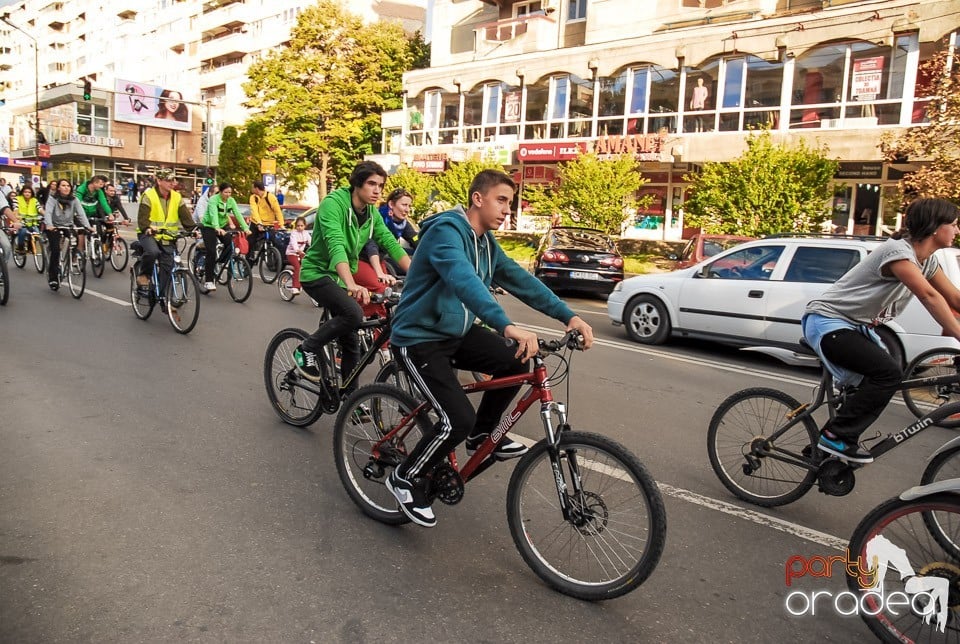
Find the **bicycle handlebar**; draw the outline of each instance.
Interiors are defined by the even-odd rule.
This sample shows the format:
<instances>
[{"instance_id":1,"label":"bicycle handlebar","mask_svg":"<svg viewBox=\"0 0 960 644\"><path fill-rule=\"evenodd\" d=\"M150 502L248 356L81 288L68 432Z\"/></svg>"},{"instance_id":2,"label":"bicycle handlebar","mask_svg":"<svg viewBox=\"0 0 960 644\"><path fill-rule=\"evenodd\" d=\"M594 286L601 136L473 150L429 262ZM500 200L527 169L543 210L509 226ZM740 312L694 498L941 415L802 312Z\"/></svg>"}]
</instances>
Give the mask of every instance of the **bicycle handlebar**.
<instances>
[{"instance_id":1,"label":"bicycle handlebar","mask_svg":"<svg viewBox=\"0 0 960 644\"><path fill-rule=\"evenodd\" d=\"M538 340L539 351L549 353L555 353L566 348L573 350L583 350L583 346L584 338L577 330L569 330L562 337L556 340Z\"/></svg>"}]
</instances>

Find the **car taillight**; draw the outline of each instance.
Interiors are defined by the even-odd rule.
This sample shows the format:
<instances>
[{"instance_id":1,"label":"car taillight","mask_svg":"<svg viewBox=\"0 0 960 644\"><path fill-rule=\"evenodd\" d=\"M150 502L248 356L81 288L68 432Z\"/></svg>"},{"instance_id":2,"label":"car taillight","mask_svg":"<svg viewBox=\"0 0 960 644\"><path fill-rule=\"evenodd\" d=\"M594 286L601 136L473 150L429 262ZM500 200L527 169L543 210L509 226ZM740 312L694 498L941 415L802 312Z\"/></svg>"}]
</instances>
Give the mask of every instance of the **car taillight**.
<instances>
[{"instance_id":1,"label":"car taillight","mask_svg":"<svg viewBox=\"0 0 960 644\"><path fill-rule=\"evenodd\" d=\"M570 262L568 258L563 252L557 251L548 251L550 250L544 252L543 256L543 260L549 262L554 262L565 263Z\"/></svg>"},{"instance_id":2,"label":"car taillight","mask_svg":"<svg viewBox=\"0 0 960 644\"><path fill-rule=\"evenodd\" d=\"M614 257L610 258L607 258L600 260L600 266L608 266L616 268L623 268L623 262L622 258L618 257Z\"/></svg>"}]
</instances>

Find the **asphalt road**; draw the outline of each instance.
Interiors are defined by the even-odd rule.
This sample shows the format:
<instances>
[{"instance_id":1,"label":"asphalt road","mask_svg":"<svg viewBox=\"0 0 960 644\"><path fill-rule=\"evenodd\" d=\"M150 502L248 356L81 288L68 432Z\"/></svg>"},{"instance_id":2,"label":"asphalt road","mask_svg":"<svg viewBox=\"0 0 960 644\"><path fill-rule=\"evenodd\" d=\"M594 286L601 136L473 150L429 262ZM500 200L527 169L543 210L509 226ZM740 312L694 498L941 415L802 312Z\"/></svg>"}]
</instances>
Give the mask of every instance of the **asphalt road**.
<instances>
[{"instance_id":1,"label":"asphalt road","mask_svg":"<svg viewBox=\"0 0 960 644\"><path fill-rule=\"evenodd\" d=\"M935 427L859 473L856 491L841 499L812 492L794 504L774 510L751 508L733 498L713 475L705 451L706 428L715 407L730 393L749 386L774 386L806 399L816 374L713 345L684 342L649 349L632 343L606 320L601 300L570 300L598 331L597 347L574 357L569 403L572 426L612 436L636 453L662 486L668 515L667 546L659 566L644 586L622 598L592 605L552 592L524 565L509 536L504 509L510 464L497 465L471 484L459 506L437 506L437 528L385 527L366 518L352 505L337 477L331 456L331 419L325 416L306 431L283 425L269 408L262 383L262 355L271 336L282 327L314 328L316 310L305 301L281 302L274 287L256 284L252 298L243 306L231 302L224 288L203 299L198 326L189 336L179 336L157 312L146 323L135 318L127 302L128 276L108 269L102 281L91 278L81 301L48 290L42 277L13 267L10 304L0 308L0 394L0 642L404 642L418 640L480 642L682 642L865 641L871 636L860 620L818 605L817 616L789 616L784 605L788 591L844 590L843 574L784 582L788 558L839 555L859 519L877 503L918 482L924 458L953 434ZM559 325L504 298L513 319L533 327L559 329ZM885 432L906 424L909 412L895 403L877 425ZM538 439L536 413L522 420L519 434Z\"/></svg>"}]
</instances>

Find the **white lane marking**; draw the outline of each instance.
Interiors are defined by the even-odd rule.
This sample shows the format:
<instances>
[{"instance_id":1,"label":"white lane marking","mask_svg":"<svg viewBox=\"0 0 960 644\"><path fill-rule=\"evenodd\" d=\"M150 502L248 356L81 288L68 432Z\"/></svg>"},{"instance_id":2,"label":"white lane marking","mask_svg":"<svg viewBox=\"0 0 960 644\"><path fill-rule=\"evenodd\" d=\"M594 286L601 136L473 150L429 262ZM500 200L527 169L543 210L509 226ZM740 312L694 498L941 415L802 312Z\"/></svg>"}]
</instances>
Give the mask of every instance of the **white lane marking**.
<instances>
[{"instance_id":1,"label":"white lane marking","mask_svg":"<svg viewBox=\"0 0 960 644\"><path fill-rule=\"evenodd\" d=\"M842 551L849 545L847 540L794 523L699 494L685 489L658 482L657 485L663 494L735 517L749 521L757 525L780 531L816 544ZM588 468L603 472L607 475L627 481L627 472L617 471L610 467L588 460L580 461ZM530 447L537 442L523 436L513 435L514 439Z\"/></svg>"},{"instance_id":2,"label":"white lane marking","mask_svg":"<svg viewBox=\"0 0 960 644\"><path fill-rule=\"evenodd\" d=\"M85 293L112 303L118 304L123 306L132 307L132 305L130 302L118 299L108 295L104 294L89 289L85 289Z\"/></svg>"}]
</instances>

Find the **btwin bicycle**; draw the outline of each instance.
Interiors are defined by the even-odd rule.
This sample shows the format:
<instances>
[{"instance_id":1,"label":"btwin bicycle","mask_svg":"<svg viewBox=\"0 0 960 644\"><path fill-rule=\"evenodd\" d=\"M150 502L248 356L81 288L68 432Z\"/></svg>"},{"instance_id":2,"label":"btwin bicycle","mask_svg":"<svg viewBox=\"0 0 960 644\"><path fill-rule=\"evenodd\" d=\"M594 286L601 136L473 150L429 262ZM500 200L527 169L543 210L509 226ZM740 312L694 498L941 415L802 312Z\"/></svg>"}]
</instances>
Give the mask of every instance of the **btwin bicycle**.
<instances>
[{"instance_id":1,"label":"btwin bicycle","mask_svg":"<svg viewBox=\"0 0 960 644\"><path fill-rule=\"evenodd\" d=\"M855 485L855 471L864 465L826 454L818 449L819 427L813 415L820 408L826 406L831 419L851 388L836 389L830 371L821 367L821 377L810 402L801 403L787 393L769 388L750 388L734 393L721 403L710 421L707 446L711 466L720 480L729 491L742 500L765 507L785 505L802 497L816 484L821 492L835 497L851 493ZM927 413L898 432L885 436L878 434L861 442L875 460L931 426L957 426L960 405L958 401L938 406L930 405ZM960 383L960 360L948 371L925 375L928 351L912 361L898 387L907 401L918 392L954 387ZM952 476L960 476L960 437L945 444L929 459L920 482L926 484ZM804 346L798 357L807 360L817 359L811 350ZM800 364L767 348L763 351L792 364Z\"/></svg>"},{"instance_id":2,"label":"btwin bicycle","mask_svg":"<svg viewBox=\"0 0 960 644\"><path fill-rule=\"evenodd\" d=\"M226 284L230 295L234 302L243 303L249 298L253 287L253 282L250 264L240 251L237 244L233 243L233 238L240 233L236 231L227 231L225 235L229 237L229 253L224 257L227 252L223 243L218 243L217 260L214 273L216 281L221 284ZM188 263L195 278L201 293L206 294L210 292L205 286L205 272L206 256L203 246L199 243L193 245L190 250Z\"/></svg>"},{"instance_id":3,"label":"btwin bicycle","mask_svg":"<svg viewBox=\"0 0 960 644\"><path fill-rule=\"evenodd\" d=\"M522 415L538 403L545 434L516 464L507 488L507 515L509 530L523 559L540 578L557 591L580 599L597 600L619 597L637 588L650 576L663 552L667 519L658 487L641 462L621 444L600 434L573 431L568 423L566 405L553 399L552 387L567 378L571 351L582 348L582 338L574 331L555 341L540 341L532 372L465 384L463 390L470 393L529 384L513 410L461 468L454 451L427 476L427 498L451 505L463 500L465 484L497 462L494 450ZM409 521L383 482L432 426L431 405L392 385L377 383L359 388L342 405L335 424L333 440L337 472L347 492L364 514L385 524L400 525ZM545 358L556 353L562 364L549 376Z\"/></svg>"},{"instance_id":4,"label":"btwin bicycle","mask_svg":"<svg viewBox=\"0 0 960 644\"><path fill-rule=\"evenodd\" d=\"M45 271L47 260L45 248L46 242L38 226L27 228L28 232L26 241L23 249L15 250L14 255L14 262L18 268L24 269L28 256L32 256L36 271L41 274Z\"/></svg>"},{"instance_id":5,"label":"btwin bicycle","mask_svg":"<svg viewBox=\"0 0 960 644\"><path fill-rule=\"evenodd\" d=\"M177 244L172 245L173 262L169 275L166 275L166 284L161 288L160 260L155 261L146 294L142 293L137 283L141 265L142 247L138 241L130 245L136 259L130 271L130 297L134 313L138 319L147 320L152 313L155 306L159 304L161 311L166 314L173 328L180 334L186 334L193 330L198 320L200 304L198 293L199 289L196 280L183 263L180 251ZM178 239L193 235L191 233L179 232Z\"/></svg>"}]
</instances>

